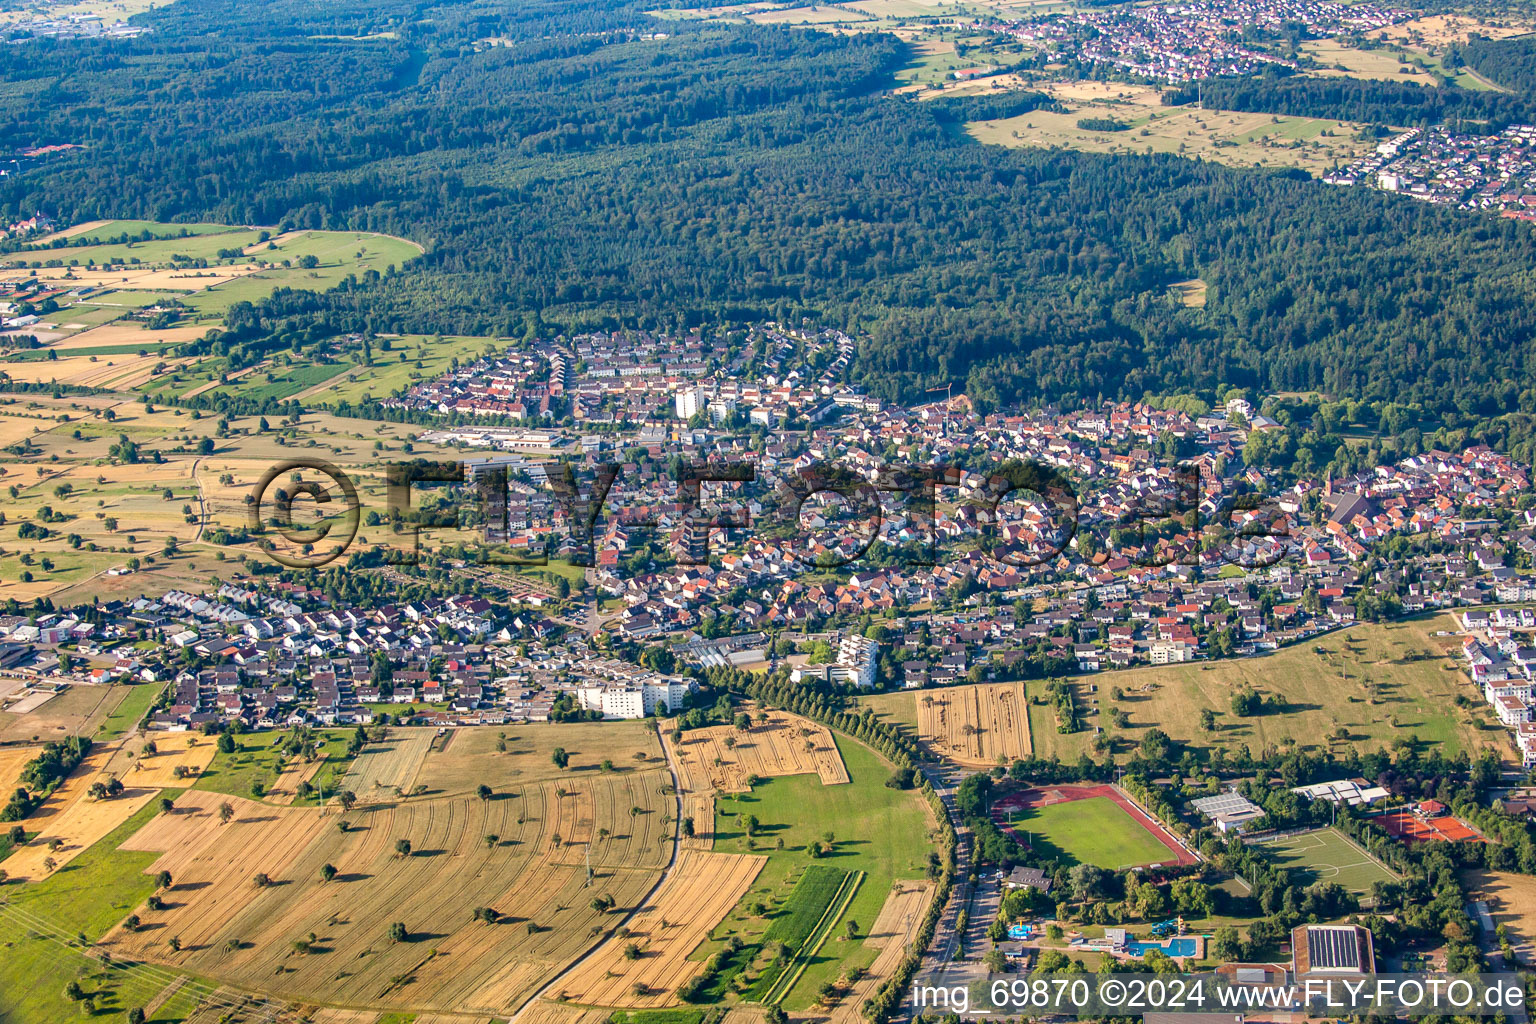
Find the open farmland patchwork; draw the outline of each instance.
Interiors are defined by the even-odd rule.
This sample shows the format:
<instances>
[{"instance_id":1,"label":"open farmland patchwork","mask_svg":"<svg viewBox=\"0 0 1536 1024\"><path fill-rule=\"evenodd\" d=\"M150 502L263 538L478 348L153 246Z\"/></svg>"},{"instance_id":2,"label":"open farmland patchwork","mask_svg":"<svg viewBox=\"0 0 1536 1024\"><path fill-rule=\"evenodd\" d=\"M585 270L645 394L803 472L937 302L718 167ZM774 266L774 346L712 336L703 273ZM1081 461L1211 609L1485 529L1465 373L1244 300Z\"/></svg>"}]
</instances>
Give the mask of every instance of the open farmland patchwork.
<instances>
[{"instance_id":1,"label":"open farmland patchwork","mask_svg":"<svg viewBox=\"0 0 1536 1024\"><path fill-rule=\"evenodd\" d=\"M767 713L767 721L759 721L755 715L751 727L741 731L732 726L717 726L687 731L675 748L680 759L685 788L696 792L708 789L724 792L743 792L751 789L748 779L754 776L762 778L814 773L825 786L848 783L849 776L827 727L806 719L776 711Z\"/></svg>"},{"instance_id":2,"label":"open farmland patchwork","mask_svg":"<svg viewBox=\"0 0 1536 1024\"><path fill-rule=\"evenodd\" d=\"M117 752L111 747L103 746L93 750L26 821L27 832L37 832L28 843L15 850L4 862L6 874L13 879L33 881L47 877L67 864L126 821L158 795L160 789L124 779L124 791L116 797L98 798L91 795L91 787L112 777L105 771Z\"/></svg>"},{"instance_id":3,"label":"open farmland patchwork","mask_svg":"<svg viewBox=\"0 0 1536 1024\"><path fill-rule=\"evenodd\" d=\"M676 1002L676 989L703 970L703 964L687 958L746 891L767 859L760 856L707 853L684 849L665 884L626 927L627 934L610 939L559 983L550 995L583 1004L622 1007L660 1007Z\"/></svg>"},{"instance_id":4,"label":"open farmland patchwork","mask_svg":"<svg viewBox=\"0 0 1536 1024\"><path fill-rule=\"evenodd\" d=\"M670 834L660 821L672 803L661 794L665 773L649 772L520 786L486 801L467 795L367 806L342 814L336 809L280 808L211 792L191 791L134 838L131 849L164 850L149 871L169 870L177 881L163 911L140 910L140 931L117 930L107 941L113 949L237 984L255 986L295 1000L318 1000L324 990L349 1002L388 1007L505 1012L590 942L593 930L629 911L656 880L671 851ZM494 924L473 919L471 911L485 905L503 916ZM405 925L409 937L395 942L387 933L396 921ZM614 897L612 912L589 906L598 895ZM179 953L164 945L171 934L181 941ZM456 970L426 970L428 963L452 964ZM293 943L316 936L303 953Z\"/></svg>"}]
</instances>

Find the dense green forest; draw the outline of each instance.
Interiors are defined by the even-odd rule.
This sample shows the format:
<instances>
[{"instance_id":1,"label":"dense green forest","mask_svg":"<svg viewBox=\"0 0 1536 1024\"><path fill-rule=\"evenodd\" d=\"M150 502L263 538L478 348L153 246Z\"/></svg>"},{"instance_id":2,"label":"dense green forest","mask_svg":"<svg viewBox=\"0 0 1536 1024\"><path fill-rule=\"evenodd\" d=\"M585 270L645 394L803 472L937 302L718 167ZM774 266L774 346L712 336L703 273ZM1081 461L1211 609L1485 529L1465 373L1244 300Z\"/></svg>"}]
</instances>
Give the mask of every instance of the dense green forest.
<instances>
[{"instance_id":1,"label":"dense green forest","mask_svg":"<svg viewBox=\"0 0 1536 1024\"><path fill-rule=\"evenodd\" d=\"M1494 41L1480 37L1474 37L1459 49L1460 58L1477 72L1508 90L1527 96L1536 95L1536 39L1525 37Z\"/></svg>"},{"instance_id":2,"label":"dense green forest","mask_svg":"<svg viewBox=\"0 0 1536 1024\"><path fill-rule=\"evenodd\" d=\"M1312 117L1323 117L1387 126L1407 127L1445 122L1466 122L1469 130L1479 126L1469 122L1526 123L1536 118L1536 104L1529 94L1435 87L1403 82L1342 77L1310 78L1270 71L1262 75L1213 79L1165 93L1165 102L1172 104L1194 103L1202 91L1205 104L1211 108ZM1475 70L1484 70L1469 59Z\"/></svg>"},{"instance_id":3,"label":"dense green forest","mask_svg":"<svg viewBox=\"0 0 1536 1024\"><path fill-rule=\"evenodd\" d=\"M41 208L68 218L139 217L375 230L408 236L428 247L421 260L326 293L280 292L259 308L238 308L220 351L263 350L280 337L357 330L518 334L591 325L665 325L809 314L865 334L855 373L876 392L894 398L952 379L985 401L1077 401L1235 385L1284 390L1313 388L1410 407L1422 427L1465 424L1536 405L1528 344L1536 327L1536 241L1529 226L1312 182L1299 172L1242 171L1168 156L1126 157L980 146L962 132L964 119L1025 111L1048 101L1036 95L928 105L890 95L893 74L912 57L894 37L657 20L619 2L530 0L509 10L400 1L252 4L207 0L147 14L157 31L134 41L39 41L0 48L0 135L21 145L78 141L86 147L0 182L0 213L19 216ZM1199 276L1209 284L1207 306L1189 310L1168 296L1169 282Z\"/></svg>"}]
</instances>

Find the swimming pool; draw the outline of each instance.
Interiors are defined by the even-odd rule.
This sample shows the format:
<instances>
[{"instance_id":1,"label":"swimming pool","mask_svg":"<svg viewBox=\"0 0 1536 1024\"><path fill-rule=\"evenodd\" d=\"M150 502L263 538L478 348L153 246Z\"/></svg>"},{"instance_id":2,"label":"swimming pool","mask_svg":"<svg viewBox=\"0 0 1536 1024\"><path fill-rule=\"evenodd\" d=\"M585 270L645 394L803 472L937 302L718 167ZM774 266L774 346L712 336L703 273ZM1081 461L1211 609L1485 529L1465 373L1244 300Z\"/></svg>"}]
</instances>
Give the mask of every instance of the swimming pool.
<instances>
[{"instance_id":1,"label":"swimming pool","mask_svg":"<svg viewBox=\"0 0 1536 1024\"><path fill-rule=\"evenodd\" d=\"M1127 941L1126 951L1135 956L1143 956L1146 952L1155 950L1171 957L1194 957L1199 949L1197 939L1190 937L1168 939L1163 943L1151 943L1135 941Z\"/></svg>"}]
</instances>

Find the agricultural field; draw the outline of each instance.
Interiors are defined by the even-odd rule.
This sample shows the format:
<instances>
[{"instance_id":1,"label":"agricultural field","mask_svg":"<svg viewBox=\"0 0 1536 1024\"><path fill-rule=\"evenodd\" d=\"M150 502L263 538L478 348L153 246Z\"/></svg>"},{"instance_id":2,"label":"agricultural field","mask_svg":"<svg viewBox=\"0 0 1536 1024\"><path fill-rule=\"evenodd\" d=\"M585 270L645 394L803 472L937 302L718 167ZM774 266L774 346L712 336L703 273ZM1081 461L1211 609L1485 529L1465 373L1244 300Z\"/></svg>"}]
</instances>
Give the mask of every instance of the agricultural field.
<instances>
[{"instance_id":1,"label":"agricultural field","mask_svg":"<svg viewBox=\"0 0 1536 1024\"><path fill-rule=\"evenodd\" d=\"M1527 963L1536 951L1536 877L1510 872L1498 872L1481 869L1462 871L1461 879L1470 899L1486 901L1496 926L1505 925L1510 933L1510 941L1520 962Z\"/></svg>"},{"instance_id":2,"label":"agricultural field","mask_svg":"<svg viewBox=\"0 0 1536 1024\"><path fill-rule=\"evenodd\" d=\"M12 710L0 712L0 743L39 742L61 739L74 734L93 735L116 708L132 694L135 688L125 686L72 684L23 713Z\"/></svg>"},{"instance_id":3,"label":"agricultural field","mask_svg":"<svg viewBox=\"0 0 1536 1024\"><path fill-rule=\"evenodd\" d=\"M241 528L250 516L245 500L256 482L277 460L304 457L333 461L356 479L365 507L385 509L383 461L412 443L414 453L429 457L441 451L434 445L410 442L414 430L407 425L335 417L327 413L306 413L298 424L262 430L259 417L234 417L227 436L215 437L215 418L118 399L76 396L65 399L31 396L0 404L0 445L11 446L0 457L0 488L15 488L0 535L0 579L18 600L42 596L65 600L137 596L149 585L139 574L107 575L137 559L142 567L154 567L158 592L170 586L204 585L213 573L229 578L218 560L253 550L202 544L202 526ZM160 451L165 461L120 462L110 456L123 440ZM47 539L31 538L22 549L13 543L28 521L50 530ZM199 453L204 437L214 440L214 454ZM183 549L170 557L162 549L170 539ZM450 535L446 532L427 532L428 542ZM24 363L27 368L61 363Z\"/></svg>"},{"instance_id":4,"label":"agricultural field","mask_svg":"<svg viewBox=\"0 0 1536 1024\"><path fill-rule=\"evenodd\" d=\"M1451 13L1421 17L1380 29L1371 34L1374 38L1436 53L1440 52L1448 45L1467 42L1471 35L1476 34L1492 39L1502 39L1531 32L1536 24L1513 19L1487 20L1467 14Z\"/></svg>"},{"instance_id":5,"label":"agricultural field","mask_svg":"<svg viewBox=\"0 0 1536 1024\"><path fill-rule=\"evenodd\" d=\"M1497 725L1460 667L1458 625L1450 615L1418 617L1389 624L1362 624L1257 658L1138 668L1073 677L1070 682L1089 727L1067 735L1057 732L1054 708L1026 684L1031 740L1036 756L1073 760L1091 751L1092 725L1101 726L1122 758L1153 727L1179 742L1235 750L1245 745L1257 753L1271 745L1341 751L1347 744L1384 748L1400 741L1440 745L1449 752L1492 750L1507 759L1514 757L1507 732ZM857 702L913 736L920 736L920 700L926 696L947 699L956 687L861 696ZM1230 712L1232 693L1251 685L1261 696L1279 694L1287 701L1281 708L1243 719ZM1202 730L1199 713L1206 707L1217 713L1215 731ZM1118 728L1109 720L1112 707L1125 710L1128 724ZM1458 695L1469 698L1466 707L1455 704ZM1012 683L977 685L1012 688Z\"/></svg>"},{"instance_id":6,"label":"agricultural field","mask_svg":"<svg viewBox=\"0 0 1536 1024\"><path fill-rule=\"evenodd\" d=\"M308 390L296 392L311 405L332 406L344 401L354 403L375 399L384 399L419 382L436 378L449 370L455 357L461 362L470 362L498 347L491 338L474 336L448 336L402 335L380 339L371 365L342 363L330 365L331 375L323 381L312 384Z\"/></svg>"},{"instance_id":7,"label":"agricultural field","mask_svg":"<svg viewBox=\"0 0 1536 1024\"><path fill-rule=\"evenodd\" d=\"M1330 827L1263 843L1261 847L1276 865L1290 870L1292 877L1301 888L1321 882L1333 882L1358 895L1368 895L1374 882L1396 882L1395 874L1342 834Z\"/></svg>"},{"instance_id":8,"label":"agricultural field","mask_svg":"<svg viewBox=\"0 0 1536 1024\"><path fill-rule=\"evenodd\" d=\"M182 795L172 813L159 815L132 840L131 849L160 853L146 871L169 870L176 881L163 910L139 909L140 929L116 928L104 942L117 955L144 959L295 1001L311 1000L410 1011L507 1013L586 947L604 926L632 910L655 883L671 852L671 829L661 821L675 805L663 793L664 771L518 784L486 801L473 796L428 797L352 809L279 807L197 789ZM470 912L485 905L503 915L496 924L475 919ZM408 930L404 940L389 937L395 921ZM257 886L257 873L268 875L271 885ZM166 945L170 935L178 936L179 951ZM601 895L614 904L590 905Z\"/></svg>"},{"instance_id":9,"label":"agricultural field","mask_svg":"<svg viewBox=\"0 0 1536 1024\"><path fill-rule=\"evenodd\" d=\"M771 966L761 950L767 932L791 898L803 874L812 866L829 866L844 875L862 873L850 902L827 923L825 943L786 992L774 994L787 1010L811 1008L823 983L835 983L849 967L870 968L880 951L846 935L849 920L856 922L856 936L866 936L896 884L923 880L935 824L926 803L915 792L889 789L883 785L892 768L879 755L854 741L838 736L837 743L851 783L824 787L816 777L804 774L764 780L749 793L718 797L713 850L728 853L766 854L767 862L744 897L693 956L701 960L722 949L728 936L740 939L745 948L710 983L708 991L734 1005L740 991L750 989ZM832 850L816 860L807 856L808 846L825 841L832 836ZM752 836L745 833L748 815L758 819ZM770 912L766 918L753 911L759 902Z\"/></svg>"},{"instance_id":10,"label":"agricultural field","mask_svg":"<svg viewBox=\"0 0 1536 1024\"><path fill-rule=\"evenodd\" d=\"M1064 148L1089 152L1168 153L1214 161L1231 166L1300 167L1317 175L1368 152L1372 144L1357 139L1358 126L1334 120L1163 106L1158 90L1116 82L1045 83L1038 88L1065 103L1068 113L1040 110L1002 120L973 122L966 129L980 142L1016 147ZM1083 119L1110 120L1126 126L1121 130L1107 131L1078 126Z\"/></svg>"},{"instance_id":11,"label":"agricultural field","mask_svg":"<svg viewBox=\"0 0 1536 1024\"><path fill-rule=\"evenodd\" d=\"M232 753L216 752L196 783L195 789L237 796L251 796L259 789L265 792L274 788L280 779L290 772L304 773L313 767L310 777L323 768L329 768L333 778L339 766L346 763L345 752L353 731L348 729L321 729L310 734L316 745L316 759L310 762L297 755L290 757L282 748L289 739L289 733L244 734L234 737L235 749ZM281 802L292 803L297 794L297 778L293 778L294 793Z\"/></svg>"},{"instance_id":12,"label":"agricultural field","mask_svg":"<svg viewBox=\"0 0 1536 1024\"><path fill-rule=\"evenodd\" d=\"M36 757L41 748L27 745L0 747L0 793L9 794L14 790L27 763Z\"/></svg>"},{"instance_id":13,"label":"agricultural field","mask_svg":"<svg viewBox=\"0 0 1536 1024\"><path fill-rule=\"evenodd\" d=\"M765 722L755 714L753 726L743 731L730 726L716 726L688 731L676 748L684 789L696 792L711 789L721 792L746 792L751 788L747 780L754 775L763 778L815 773L822 785L844 784L850 780L830 731L823 725L778 711L770 711Z\"/></svg>"},{"instance_id":14,"label":"agricultural field","mask_svg":"<svg viewBox=\"0 0 1536 1024\"><path fill-rule=\"evenodd\" d=\"M185 300L199 319L220 319L234 302L262 300L279 288L315 291L325 291L335 287L349 276L360 276L370 269L383 274L422 254L423 249L415 243L385 235L357 232L304 231L285 234L268 243L249 245L245 255L261 263L262 269L232 281L202 290ZM318 259L318 267L281 266L287 262L296 264L307 257Z\"/></svg>"},{"instance_id":15,"label":"agricultural field","mask_svg":"<svg viewBox=\"0 0 1536 1024\"><path fill-rule=\"evenodd\" d=\"M396 728L383 741L366 744L352 760L346 775L341 781L340 788L353 793L360 803L369 803L394 799L401 793L410 793L415 787L419 771L434 737L435 730L424 728Z\"/></svg>"},{"instance_id":16,"label":"agricultural field","mask_svg":"<svg viewBox=\"0 0 1536 1024\"><path fill-rule=\"evenodd\" d=\"M173 974L152 968L104 965L80 948L79 937L92 944L155 890L153 878L141 874L154 855L124 851L119 847L159 810L152 804L142 808L110 834L47 879L32 884L7 886L5 902L0 902L0 922L6 926L0 961L0 1004L6 1008L8 1024L50 1024L79 1017L79 1010L63 994L71 979L93 996L98 1012L109 1014L148 1004L173 979Z\"/></svg>"},{"instance_id":17,"label":"agricultural field","mask_svg":"<svg viewBox=\"0 0 1536 1024\"><path fill-rule=\"evenodd\" d=\"M630 720L613 722L581 722L453 729L447 734L446 741L426 754L419 776L430 783L429 796L473 795L481 783L492 784L498 791L506 786L607 775L622 778L661 771L665 767L660 742L650 720ZM570 761L563 771L552 761L555 749L564 750ZM613 767L605 773L602 762L610 761Z\"/></svg>"},{"instance_id":18,"label":"agricultural field","mask_svg":"<svg viewBox=\"0 0 1536 1024\"><path fill-rule=\"evenodd\" d=\"M904 880L895 883L863 941L864 948L876 952L863 977L852 986L833 1009L829 1017L830 1024L863 1024L859 1008L896 970L911 944L916 938L932 896L932 882Z\"/></svg>"},{"instance_id":19,"label":"agricultural field","mask_svg":"<svg viewBox=\"0 0 1536 1024\"><path fill-rule=\"evenodd\" d=\"M327 291L349 276L373 270L383 273L421 254L421 246L401 239L365 232L295 231L277 235L270 229L213 225L183 225L120 220L93 225L85 231L58 233L0 260L0 279L21 279L28 275L72 289L86 289L82 297L92 308L117 307L123 312L174 299L186 304L194 320L213 326L234 302L262 300L279 287ZM71 321L69 304L51 317L59 325ZM151 239L124 243L110 239L150 232Z\"/></svg>"},{"instance_id":20,"label":"agricultural field","mask_svg":"<svg viewBox=\"0 0 1536 1024\"><path fill-rule=\"evenodd\" d=\"M121 686L125 693L112 711L101 723L92 738L100 743L117 739L138 727L164 689L166 684L141 683Z\"/></svg>"},{"instance_id":21,"label":"agricultural field","mask_svg":"<svg viewBox=\"0 0 1536 1024\"><path fill-rule=\"evenodd\" d=\"M215 739L199 734L156 733L147 735L143 734L117 744L103 771L135 787L151 787L168 788L190 785L208 766L216 754Z\"/></svg>"},{"instance_id":22,"label":"agricultural field","mask_svg":"<svg viewBox=\"0 0 1536 1024\"><path fill-rule=\"evenodd\" d=\"M931 750L963 766L977 768L993 767L1002 759L1009 761L1030 756L1032 751L1025 685L1021 682L1004 684L951 687L924 693L917 697L919 737Z\"/></svg>"},{"instance_id":23,"label":"agricultural field","mask_svg":"<svg viewBox=\"0 0 1536 1024\"><path fill-rule=\"evenodd\" d=\"M704 970L704 965L688 957L747 890L767 859L763 856L684 851L659 891L626 926L626 934L611 938L556 985L549 997L589 1005L620 1007L659 1007L674 1004L678 987Z\"/></svg>"},{"instance_id":24,"label":"agricultural field","mask_svg":"<svg viewBox=\"0 0 1536 1024\"><path fill-rule=\"evenodd\" d=\"M1507 732L1498 725L1461 669L1456 621L1449 615L1418 617L1393 623L1359 625L1260 657L1212 663L1191 663L1099 673L1074 682L1080 703L1100 709L1086 721L1103 727L1122 753L1155 726L1179 742L1232 749L1246 744L1256 753L1268 747L1291 746L1312 750L1388 747L1400 741L1436 745L1446 752L1492 750L1506 758L1514 757ZM1072 758L1089 749L1091 729L1068 735L1055 732L1051 707L1035 704L1035 742L1040 755ZM1232 694L1250 685L1261 695L1284 697L1283 708L1243 719L1230 712ZM1199 716L1203 707L1217 711L1216 729L1209 733L1201 730ZM1118 729L1108 720L1111 707L1121 708L1130 716L1126 726ZM1458 695L1471 699L1465 708L1454 703ZM1117 687L1125 696L1114 699Z\"/></svg>"},{"instance_id":25,"label":"agricultural field","mask_svg":"<svg viewBox=\"0 0 1536 1024\"><path fill-rule=\"evenodd\" d=\"M142 773L133 771L134 759L126 754L121 743L97 744L75 770L48 796L41 806L25 819L30 841L15 850L5 863L6 874L14 879L34 881L51 876L129 819L160 794L160 789L179 784L168 765L206 763L205 751L185 748L142 760L152 766ZM121 795L99 799L89 794L92 786L116 778L124 785Z\"/></svg>"},{"instance_id":26,"label":"agricultural field","mask_svg":"<svg viewBox=\"0 0 1536 1024\"><path fill-rule=\"evenodd\" d=\"M1422 86L1435 87L1438 81L1426 68L1415 63L1409 55L1394 53L1388 50L1363 50L1333 39L1304 41L1299 48L1301 54L1316 62L1317 66L1308 69L1307 74L1313 76L1399 81Z\"/></svg>"}]
</instances>

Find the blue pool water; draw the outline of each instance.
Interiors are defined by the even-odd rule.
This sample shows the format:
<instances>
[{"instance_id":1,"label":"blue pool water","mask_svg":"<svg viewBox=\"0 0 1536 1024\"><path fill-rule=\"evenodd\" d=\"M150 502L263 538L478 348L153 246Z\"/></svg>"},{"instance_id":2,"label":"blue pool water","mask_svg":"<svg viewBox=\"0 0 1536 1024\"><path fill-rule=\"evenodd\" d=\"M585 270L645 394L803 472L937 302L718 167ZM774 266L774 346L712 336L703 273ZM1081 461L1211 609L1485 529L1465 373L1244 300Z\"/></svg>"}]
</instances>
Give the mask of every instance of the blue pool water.
<instances>
[{"instance_id":1,"label":"blue pool water","mask_svg":"<svg viewBox=\"0 0 1536 1024\"><path fill-rule=\"evenodd\" d=\"M1135 956L1141 956L1152 949L1173 957L1192 957L1196 955L1198 944L1194 938L1184 937L1166 940L1166 944L1162 943L1151 943L1135 941L1128 941L1126 945L1127 952Z\"/></svg>"}]
</instances>

